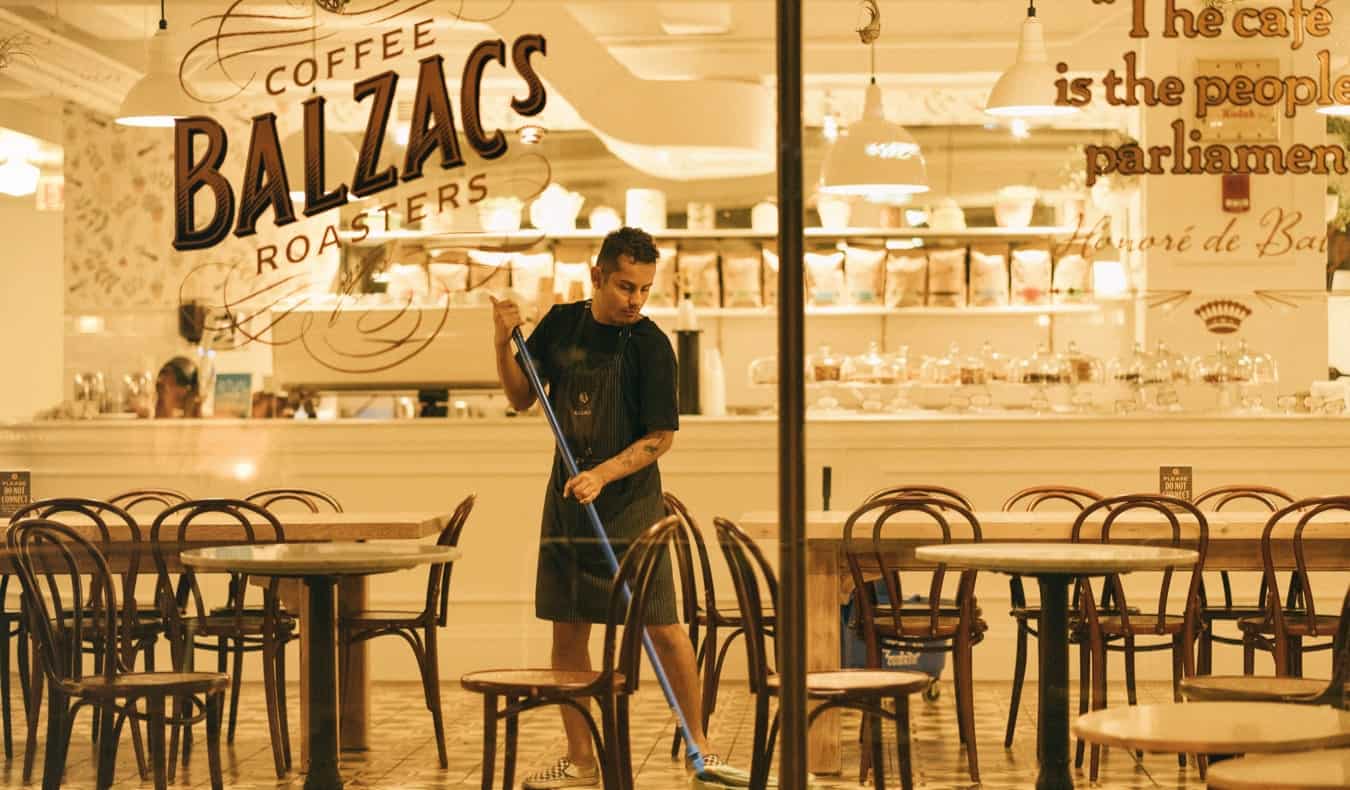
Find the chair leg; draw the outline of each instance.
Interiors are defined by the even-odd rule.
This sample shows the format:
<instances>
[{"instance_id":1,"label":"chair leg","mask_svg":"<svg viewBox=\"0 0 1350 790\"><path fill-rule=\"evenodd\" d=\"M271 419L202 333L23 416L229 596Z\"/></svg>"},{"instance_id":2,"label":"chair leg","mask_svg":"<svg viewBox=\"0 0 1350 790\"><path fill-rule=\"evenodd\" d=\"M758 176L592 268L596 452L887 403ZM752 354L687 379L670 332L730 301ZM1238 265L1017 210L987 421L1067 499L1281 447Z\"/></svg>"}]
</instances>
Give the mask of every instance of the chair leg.
<instances>
[{"instance_id":1,"label":"chair leg","mask_svg":"<svg viewBox=\"0 0 1350 790\"><path fill-rule=\"evenodd\" d=\"M441 769L448 769L448 759L445 736L440 686L436 624L434 622L425 629L425 646L422 675L428 704L432 718Z\"/></svg>"},{"instance_id":2,"label":"chair leg","mask_svg":"<svg viewBox=\"0 0 1350 790\"><path fill-rule=\"evenodd\" d=\"M4 750L6 760L12 760L13 754L12 725L11 685L10 670L10 641L9 623L0 621L0 719L2 717Z\"/></svg>"},{"instance_id":3,"label":"chair leg","mask_svg":"<svg viewBox=\"0 0 1350 790\"><path fill-rule=\"evenodd\" d=\"M1244 634L1243 645L1243 674L1246 676L1254 675L1255 647L1255 642L1252 637Z\"/></svg>"},{"instance_id":4,"label":"chair leg","mask_svg":"<svg viewBox=\"0 0 1350 790\"><path fill-rule=\"evenodd\" d=\"M1012 682L1011 697L1004 743L1006 749L1011 747L1013 742L1019 705L1026 671L1027 653L1027 645L1029 632L1025 622L1019 618L1018 623L1014 675Z\"/></svg>"},{"instance_id":5,"label":"chair leg","mask_svg":"<svg viewBox=\"0 0 1350 790\"><path fill-rule=\"evenodd\" d=\"M276 648L277 706L284 763L288 772L292 769L293 765L287 701L287 689L285 651L286 640L278 640Z\"/></svg>"},{"instance_id":6,"label":"chair leg","mask_svg":"<svg viewBox=\"0 0 1350 790\"><path fill-rule=\"evenodd\" d=\"M150 769L139 721L133 716L124 716L129 721L133 747L137 762L138 772L143 783L151 780ZM127 705L134 710L135 701L129 701Z\"/></svg>"},{"instance_id":7,"label":"chair leg","mask_svg":"<svg viewBox=\"0 0 1350 790\"><path fill-rule=\"evenodd\" d=\"M66 735L66 719L69 715L67 703L53 683L48 690L48 724L43 777L43 790L57 790L61 787L64 771L67 748Z\"/></svg>"},{"instance_id":8,"label":"chair leg","mask_svg":"<svg viewBox=\"0 0 1350 790\"><path fill-rule=\"evenodd\" d=\"M909 713L909 695L899 695L894 698L897 746L898 768L901 782L902 790L913 790L913 779L911 745L911 735Z\"/></svg>"},{"instance_id":9,"label":"chair leg","mask_svg":"<svg viewBox=\"0 0 1350 790\"><path fill-rule=\"evenodd\" d=\"M221 751L221 721L224 698L223 692L208 694L206 698L206 733L209 771L212 790L223 790L224 785L223 781Z\"/></svg>"},{"instance_id":10,"label":"chair leg","mask_svg":"<svg viewBox=\"0 0 1350 790\"><path fill-rule=\"evenodd\" d=\"M1212 632L1215 621L1206 621L1199 637L1197 668L1197 674L1206 675L1212 674L1212 659L1213 645Z\"/></svg>"},{"instance_id":11,"label":"chair leg","mask_svg":"<svg viewBox=\"0 0 1350 790\"><path fill-rule=\"evenodd\" d=\"M492 790L496 758L497 718L497 697L493 694L484 694L483 726L484 732L483 747L482 790ZM513 713L508 719L508 729L514 719ZM504 784L505 790L511 790L510 784ZM508 744L508 752L512 751Z\"/></svg>"},{"instance_id":12,"label":"chair leg","mask_svg":"<svg viewBox=\"0 0 1350 790\"><path fill-rule=\"evenodd\" d=\"M147 728L148 744L153 775L154 790L167 790L168 782L166 766L165 731L165 697L153 696L146 699L147 711Z\"/></svg>"},{"instance_id":13,"label":"chair leg","mask_svg":"<svg viewBox=\"0 0 1350 790\"><path fill-rule=\"evenodd\" d=\"M1104 710L1107 706L1107 685L1106 676L1107 654L1104 641L1099 633L1091 633L1088 640L1091 661L1092 687L1092 710ZM1098 779L1102 747L1094 743L1090 749L1089 768L1089 780L1095 783Z\"/></svg>"},{"instance_id":14,"label":"chair leg","mask_svg":"<svg viewBox=\"0 0 1350 790\"><path fill-rule=\"evenodd\" d=\"M874 783L875 790L885 790L885 783L886 769L883 745L881 716L871 715L870 749L872 756Z\"/></svg>"},{"instance_id":15,"label":"chair leg","mask_svg":"<svg viewBox=\"0 0 1350 790\"><path fill-rule=\"evenodd\" d=\"M971 781L976 784L980 783L977 740L975 729L975 723L973 699L973 659L970 642L966 640L958 640L958 651L963 654L959 669L961 676L961 683L957 693L958 702L965 718L967 735L966 745L968 766ZM879 764L876 768L878 778L885 767Z\"/></svg>"},{"instance_id":16,"label":"chair leg","mask_svg":"<svg viewBox=\"0 0 1350 790\"><path fill-rule=\"evenodd\" d=\"M1183 654L1185 646L1184 635L1179 633L1172 635L1172 679L1174 702L1180 703L1182 699L1180 684L1185 664ZM1178 753L1178 765L1183 768L1187 765L1187 757L1185 753Z\"/></svg>"},{"instance_id":17,"label":"chair leg","mask_svg":"<svg viewBox=\"0 0 1350 790\"><path fill-rule=\"evenodd\" d=\"M227 742L233 745L237 727L238 706L243 672L243 663L245 648L245 642L243 638L236 638L233 644L233 670L231 681ZM222 643L226 645L227 654L230 650L228 641L222 637Z\"/></svg>"},{"instance_id":18,"label":"chair leg","mask_svg":"<svg viewBox=\"0 0 1350 790\"><path fill-rule=\"evenodd\" d=\"M264 688L267 705L267 716L275 771L278 779L286 777L285 753L282 743L281 725L277 702L279 698L276 673L275 647L270 640L265 640L263 652Z\"/></svg>"},{"instance_id":19,"label":"chair leg","mask_svg":"<svg viewBox=\"0 0 1350 790\"><path fill-rule=\"evenodd\" d=\"M44 680L44 671L41 658L35 651L31 669L28 690L29 704L27 714L27 729L23 773L23 781L26 785L32 781L33 768L37 750L38 731L41 714Z\"/></svg>"},{"instance_id":20,"label":"chair leg","mask_svg":"<svg viewBox=\"0 0 1350 790\"><path fill-rule=\"evenodd\" d=\"M514 787L514 776L516 764L518 740L518 717L512 714L506 721L504 760L503 787L509 790ZM518 702L518 698L514 696L507 696L506 701L507 707L512 707Z\"/></svg>"},{"instance_id":21,"label":"chair leg","mask_svg":"<svg viewBox=\"0 0 1350 790\"><path fill-rule=\"evenodd\" d=\"M1124 668L1126 687L1127 701L1130 706L1137 706L1136 661L1135 645L1133 635L1124 637Z\"/></svg>"},{"instance_id":22,"label":"chair leg","mask_svg":"<svg viewBox=\"0 0 1350 790\"><path fill-rule=\"evenodd\" d=\"M631 740L630 733L629 698L625 695L619 697L617 701L617 720L619 737L616 745L619 751L619 775L625 786L625 790L634 790L635 779L633 775Z\"/></svg>"},{"instance_id":23,"label":"chair leg","mask_svg":"<svg viewBox=\"0 0 1350 790\"><path fill-rule=\"evenodd\" d=\"M112 705L104 705L99 707L95 715L99 723L100 736L98 741L97 786L98 790L105 790L111 787L114 781L118 740L117 733L114 727L114 719L115 711Z\"/></svg>"},{"instance_id":24,"label":"chair leg","mask_svg":"<svg viewBox=\"0 0 1350 790\"><path fill-rule=\"evenodd\" d=\"M1079 641L1079 702L1078 711L1079 717L1089 712L1091 696L1091 688L1090 684L1092 675L1091 666L1090 646L1086 637ZM1085 741L1078 737L1075 741L1075 750L1074 765L1076 769L1081 769L1084 761L1085 751Z\"/></svg>"},{"instance_id":25,"label":"chair leg","mask_svg":"<svg viewBox=\"0 0 1350 790\"><path fill-rule=\"evenodd\" d=\"M627 784L621 776L619 739L623 737L618 730L615 696L611 693L599 695L597 701L601 716L601 728L603 744L597 755L604 790L627 790Z\"/></svg>"},{"instance_id":26,"label":"chair leg","mask_svg":"<svg viewBox=\"0 0 1350 790\"><path fill-rule=\"evenodd\" d=\"M767 747L769 722L769 698L765 693L756 694L750 788L766 788L773 755Z\"/></svg>"}]
</instances>

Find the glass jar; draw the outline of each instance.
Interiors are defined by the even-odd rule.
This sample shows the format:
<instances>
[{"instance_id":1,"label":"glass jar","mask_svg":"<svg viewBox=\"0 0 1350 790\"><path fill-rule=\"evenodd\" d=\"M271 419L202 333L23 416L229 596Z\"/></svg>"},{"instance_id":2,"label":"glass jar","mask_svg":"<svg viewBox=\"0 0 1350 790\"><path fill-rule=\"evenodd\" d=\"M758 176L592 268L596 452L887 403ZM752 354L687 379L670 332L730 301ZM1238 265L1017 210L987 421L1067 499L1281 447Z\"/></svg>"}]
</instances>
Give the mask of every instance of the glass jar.
<instances>
[{"instance_id":1,"label":"glass jar","mask_svg":"<svg viewBox=\"0 0 1350 790\"><path fill-rule=\"evenodd\" d=\"M1159 341L1153 356L1153 366L1146 384L1165 385L1173 385L1191 381L1192 362L1183 355L1171 351L1165 342Z\"/></svg>"},{"instance_id":2,"label":"glass jar","mask_svg":"<svg viewBox=\"0 0 1350 790\"><path fill-rule=\"evenodd\" d=\"M1045 345L1041 345L1032 356L1019 360L1014 367L1014 380L1018 383L1043 387L1067 384L1072 381L1072 372L1070 362L1064 355L1051 352Z\"/></svg>"},{"instance_id":3,"label":"glass jar","mask_svg":"<svg viewBox=\"0 0 1350 790\"><path fill-rule=\"evenodd\" d=\"M1119 385L1136 388L1144 384L1154 365L1153 357L1144 348L1142 344L1136 342L1130 353L1120 357L1112 358L1107 367L1107 376L1109 380Z\"/></svg>"},{"instance_id":4,"label":"glass jar","mask_svg":"<svg viewBox=\"0 0 1350 790\"><path fill-rule=\"evenodd\" d=\"M1234 384L1245 383L1250 370L1242 368L1238 361L1238 355L1228 350L1224 342L1220 340L1215 351L1196 360L1193 366L1193 378L1198 382L1218 387Z\"/></svg>"},{"instance_id":5,"label":"glass jar","mask_svg":"<svg viewBox=\"0 0 1350 790\"><path fill-rule=\"evenodd\" d=\"M816 383L840 382L842 378L842 369L843 365L842 358L834 354L829 346L821 346L817 353L808 358L809 380Z\"/></svg>"},{"instance_id":6,"label":"glass jar","mask_svg":"<svg viewBox=\"0 0 1350 790\"><path fill-rule=\"evenodd\" d=\"M778 384L778 360L776 354L753 359L749 367L749 379L751 387L774 386Z\"/></svg>"},{"instance_id":7,"label":"glass jar","mask_svg":"<svg viewBox=\"0 0 1350 790\"><path fill-rule=\"evenodd\" d=\"M988 382L984 362L980 357L963 355L957 344L952 344L947 355L926 360L920 372L925 383L954 386L983 386Z\"/></svg>"},{"instance_id":8,"label":"glass jar","mask_svg":"<svg viewBox=\"0 0 1350 790\"><path fill-rule=\"evenodd\" d=\"M985 341L981 347L980 355L988 381L999 382L1007 382L1012 380L1014 360L1007 356L995 350L991 342Z\"/></svg>"},{"instance_id":9,"label":"glass jar","mask_svg":"<svg viewBox=\"0 0 1350 790\"><path fill-rule=\"evenodd\" d=\"M1274 359L1268 354L1257 352L1250 349L1244 339L1238 345L1236 364L1244 379L1244 383L1254 385L1278 384L1278 370Z\"/></svg>"},{"instance_id":10,"label":"glass jar","mask_svg":"<svg viewBox=\"0 0 1350 790\"><path fill-rule=\"evenodd\" d=\"M1070 341L1065 356L1069 364L1070 376L1071 383L1076 385L1101 383L1104 377L1102 362L1097 358L1082 352L1075 341Z\"/></svg>"},{"instance_id":11,"label":"glass jar","mask_svg":"<svg viewBox=\"0 0 1350 790\"><path fill-rule=\"evenodd\" d=\"M893 361L882 354L877 341L871 341L866 353L847 357L842 364L842 377L844 381L851 383L891 385L897 383L897 374Z\"/></svg>"}]
</instances>

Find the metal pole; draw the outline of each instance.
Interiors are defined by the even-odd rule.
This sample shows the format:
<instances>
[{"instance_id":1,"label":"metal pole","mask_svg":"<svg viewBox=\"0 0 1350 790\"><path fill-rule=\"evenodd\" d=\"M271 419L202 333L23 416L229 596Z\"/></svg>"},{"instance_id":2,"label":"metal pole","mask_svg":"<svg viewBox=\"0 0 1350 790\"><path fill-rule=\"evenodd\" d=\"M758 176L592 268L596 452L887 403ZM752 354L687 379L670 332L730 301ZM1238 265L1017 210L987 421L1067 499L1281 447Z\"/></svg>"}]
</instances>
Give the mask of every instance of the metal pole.
<instances>
[{"instance_id":1,"label":"metal pole","mask_svg":"<svg viewBox=\"0 0 1350 790\"><path fill-rule=\"evenodd\" d=\"M802 0L777 0L777 64L779 252L780 256L778 322L779 388L779 444L780 594L777 639L780 678L780 786L785 790L805 790L807 784L806 647L807 643L806 592L804 390L804 333L802 107Z\"/></svg>"}]
</instances>

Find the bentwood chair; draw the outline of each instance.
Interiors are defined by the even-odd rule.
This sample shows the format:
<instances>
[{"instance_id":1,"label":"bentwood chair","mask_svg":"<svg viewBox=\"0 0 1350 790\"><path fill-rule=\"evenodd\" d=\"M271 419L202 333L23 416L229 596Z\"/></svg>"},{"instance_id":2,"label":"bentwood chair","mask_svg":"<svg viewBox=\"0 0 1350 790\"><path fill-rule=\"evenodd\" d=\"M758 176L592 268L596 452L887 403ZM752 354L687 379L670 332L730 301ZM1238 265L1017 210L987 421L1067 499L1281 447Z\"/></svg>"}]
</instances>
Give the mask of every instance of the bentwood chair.
<instances>
[{"instance_id":1,"label":"bentwood chair","mask_svg":"<svg viewBox=\"0 0 1350 790\"><path fill-rule=\"evenodd\" d=\"M1108 640L1119 640L1124 657L1127 703L1136 705L1135 660L1137 652L1171 650L1174 700L1181 701L1181 679L1195 675L1193 648L1197 633L1202 626L1199 593L1208 544L1208 522L1203 513L1189 501L1157 494L1134 494L1104 498L1083 509L1075 520L1071 534L1072 542L1084 542L1084 528L1092 520L1102 518L1099 543L1147 541L1148 545L1195 549L1198 557L1194 565L1180 569L1190 576L1179 612L1169 599L1176 567L1164 571L1153 611L1131 607L1119 574L1107 575L1102 584L1102 598L1095 597L1090 579L1080 583L1080 614L1089 651L1093 711L1107 708L1106 660ZM1099 772L1100 745L1092 745L1089 778L1095 783ZM1113 606L1109 611L1099 608L1098 601L1106 599L1108 589ZM1145 519L1120 521L1125 514L1145 515ZM1081 766L1081 745L1075 761ZM1184 767L1186 758L1183 753L1178 759ZM1139 642L1156 637L1159 641Z\"/></svg>"},{"instance_id":2,"label":"bentwood chair","mask_svg":"<svg viewBox=\"0 0 1350 790\"><path fill-rule=\"evenodd\" d=\"M778 580L761 549L736 524L718 517L714 521L720 545L729 565L745 630L749 686L756 703L750 787L760 789L767 787L778 727L777 711L770 720L770 702L779 695L780 679L776 672L776 649L771 655L766 640L765 613L777 611ZM886 776L881 729L882 718L896 723L898 769L903 790L913 790L913 772L910 748L909 695L926 690L931 678L924 672L863 669L806 673L807 697L821 703L809 713L808 723L829 709L851 709L864 712L871 728L870 756L877 790L885 790ZM883 703L891 702L894 709L887 709Z\"/></svg>"},{"instance_id":3,"label":"bentwood chair","mask_svg":"<svg viewBox=\"0 0 1350 790\"><path fill-rule=\"evenodd\" d=\"M209 605L194 569L179 565L178 554L184 547L192 546L285 543L284 527L269 510L244 500L208 499L183 502L164 510L152 524L150 539L157 572L156 591L177 671L194 671L196 649L214 650L218 657L231 641L256 643L263 659L264 689L275 770L279 779L284 777L292 762L285 699L285 646L296 634L296 620L281 611L277 598L278 579L272 577L262 590L262 605L249 606L247 577L231 583L223 604ZM188 765L192 728L175 726L171 735L169 772L173 779L180 734L183 729L183 764Z\"/></svg>"},{"instance_id":4,"label":"bentwood chair","mask_svg":"<svg viewBox=\"0 0 1350 790\"><path fill-rule=\"evenodd\" d=\"M188 501L191 497L184 493L174 489L162 488L143 488L126 491L111 497L106 501L122 508L130 513L140 507L153 507L160 511L173 505Z\"/></svg>"},{"instance_id":5,"label":"bentwood chair","mask_svg":"<svg viewBox=\"0 0 1350 790\"><path fill-rule=\"evenodd\" d=\"M864 504L880 499L898 496L918 496L949 500L971 512L975 510L974 506L969 498L957 491L948 487L932 484L904 484L884 487L873 493L864 500Z\"/></svg>"},{"instance_id":6,"label":"bentwood chair","mask_svg":"<svg viewBox=\"0 0 1350 790\"><path fill-rule=\"evenodd\" d=\"M632 760L629 738L629 697L638 690L643 650L644 617L658 567L668 561L669 549L679 525L676 516L667 516L639 536L625 552L611 590L601 665L597 671L568 671L545 668L488 670L465 674L460 681L465 690L484 695L483 790L491 790L495 776L498 721L506 720L503 788L513 788L519 718L523 712L546 706L567 706L581 713L594 739L604 790L633 790ZM598 728L588 704L593 700L601 711L601 724ZM631 591L631 600L626 600L626 591Z\"/></svg>"},{"instance_id":7,"label":"bentwood chair","mask_svg":"<svg viewBox=\"0 0 1350 790\"><path fill-rule=\"evenodd\" d=\"M326 511L341 513L343 508L336 498L320 490L290 487L261 489L246 496L244 500L267 510L277 516L283 506L300 506L306 512L314 514ZM262 652L264 647L262 637L246 637L227 643L223 640L216 645L218 671L224 672L232 659L231 684L226 742L233 745L235 739L239 702L243 674L244 658L247 654ZM230 574L230 601L242 594L245 578L244 574ZM279 612L284 619L293 619L294 615L278 600ZM278 682L285 687L285 669L282 665L278 670ZM285 580L280 585L290 585L287 589L299 589L299 581ZM220 607L212 614L224 614L231 604L227 603L224 607ZM259 616L263 613L258 609L246 609L246 614ZM206 645L202 645L202 649L211 649ZM288 756L287 768L291 762Z\"/></svg>"},{"instance_id":8,"label":"bentwood chair","mask_svg":"<svg viewBox=\"0 0 1350 790\"><path fill-rule=\"evenodd\" d=\"M140 527L131 515L119 507L98 500L78 498L45 499L29 504L15 513L11 524L32 518L52 519L63 515L63 523L86 526L94 531L99 548L105 559L115 555L109 523L127 531L128 539L117 553L126 560L121 573L120 594L123 608L116 613L122 666L133 669L137 653L143 655L146 672L154 671L154 648L159 636L165 631L158 609L142 610L136 601L135 594L141 559L142 538ZM26 780L30 778L36 746L37 726L41 702L43 673L23 674L21 681L32 685L32 691L25 690L31 705L28 714L29 727L24 767ZM93 655L95 672L100 671L104 649L102 631L83 632L82 652ZM143 779L149 778L138 727L133 719L133 739ZM99 615L101 603L91 592L91 598L84 604L90 617ZM96 719L91 732L97 741L100 722Z\"/></svg>"},{"instance_id":9,"label":"bentwood chair","mask_svg":"<svg viewBox=\"0 0 1350 790\"><path fill-rule=\"evenodd\" d=\"M344 701L350 692L347 668L350 664L352 650L355 645L382 636L400 636L411 646L417 661L423 685L425 703L431 712L441 768L448 767L440 688L439 659L437 631L448 624L448 604L449 588L454 562L431 565L428 575L426 599L422 611L370 611L342 613L339 619L340 691ZM476 495L469 495L457 507L440 531L437 545L454 547L458 545L464 527L476 501Z\"/></svg>"},{"instance_id":10,"label":"bentwood chair","mask_svg":"<svg viewBox=\"0 0 1350 790\"><path fill-rule=\"evenodd\" d=\"M1022 690L1025 678L1029 637L1039 637L1037 630L1040 616L1040 607L1028 605L1024 583L1020 576L1013 574L1010 578L1011 615L1017 626L1016 652L1010 704L1005 735L1005 748L1011 748L1013 740ZM1045 485L1026 488L1014 494L1003 503L1002 511L1023 511L1034 512L1052 505L1078 512L1102 497L1098 493L1085 488L1063 485ZM1080 674L1080 698L1086 700L1088 696L1087 686L1088 678ZM1071 639L1078 633L1077 623L1073 623L1070 629Z\"/></svg>"},{"instance_id":11,"label":"bentwood chair","mask_svg":"<svg viewBox=\"0 0 1350 790\"><path fill-rule=\"evenodd\" d=\"M1342 618L1337 615L1318 614L1307 559L1310 553L1316 558L1319 550L1316 534L1325 517L1332 516L1343 522L1350 511L1350 497L1306 498L1284 507L1271 515L1263 531L1261 547L1264 570L1265 606L1262 614L1240 620L1238 624L1244 638L1244 674L1254 674L1255 651L1259 649L1273 653L1276 675L1301 677L1305 653L1331 649L1333 641L1309 644L1306 640L1331 639L1337 632ZM1301 602L1282 600L1275 567L1274 534L1277 528L1293 530L1288 546L1292 551L1295 568L1290 585L1297 583ZM1310 552L1308 533L1314 536Z\"/></svg>"},{"instance_id":12,"label":"bentwood chair","mask_svg":"<svg viewBox=\"0 0 1350 790\"><path fill-rule=\"evenodd\" d=\"M944 583L948 580L945 565L938 564L928 577L927 600L921 607L906 606L901 574L895 563L896 549L887 542L921 539L948 544L956 537L979 542L982 538L980 524L972 511L949 498L904 495L867 501L850 514L844 526L842 547L854 588L854 602L859 612L870 668L882 669L882 649L892 647L919 653L949 652L952 656L959 739L966 747L969 773L973 782L980 782L975 728L972 676L973 647L981 641L988 626L978 615L974 591L976 571L962 571L957 577L955 595L943 604ZM880 603L868 578L880 575L890 604ZM867 534L854 537L861 527Z\"/></svg>"},{"instance_id":13,"label":"bentwood chair","mask_svg":"<svg viewBox=\"0 0 1350 790\"><path fill-rule=\"evenodd\" d=\"M1187 700L1204 701L1265 701L1331 705L1346 710L1350 701L1346 693L1346 686L1350 681L1350 587L1343 601L1332 649L1332 671L1330 680L1282 676L1271 677L1198 675L1183 680L1181 686L1182 694Z\"/></svg>"},{"instance_id":14,"label":"bentwood chair","mask_svg":"<svg viewBox=\"0 0 1350 790\"><path fill-rule=\"evenodd\" d=\"M1202 584L1201 593L1202 617L1205 627L1198 636L1197 671L1201 676L1211 673L1214 642L1242 647L1244 641L1241 635L1237 637L1216 633L1215 624L1222 622L1236 623L1242 619L1261 616L1264 611L1263 603L1265 599L1264 580L1255 602L1243 603L1234 601L1230 571L1220 569L1219 574L1223 597L1221 602L1210 600L1209 587ZM1220 486L1210 489L1193 498L1194 504L1203 510L1217 512L1251 509L1273 512L1293 502L1294 498L1282 490L1268 486L1245 484ZM1298 599L1297 585L1290 585L1288 606L1293 607Z\"/></svg>"},{"instance_id":15,"label":"bentwood chair","mask_svg":"<svg viewBox=\"0 0 1350 790\"><path fill-rule=\"evenodd\" d=\"M44 790L61 788L70 738L70 726L81 707L90 707L99 720L97 787L102 790L113 785L118 738L126 719L146 721L155 789L166 789L165 724L206 719L210 781L215 790L223 788L219 744L220 717L227 678L216 673L132 672L123 662L130 653L121 644L116 585L106 559L95 544L71 527L44 518L18 522L7 534L7 543L23 586L29 621L49 688L48 725L43 781ZM96 632L101 668L91 675L83 674L83 645ZM177 707L172 717L166 714L166 699L192 699L191 711Z\"/></svg>"},{"instance_id":16,"label":"bentwood chair","mask_svg":"<svg viewBox=\"0 0 1350 790\"><path fill-rule=\"evenodd\" d=\"M667 514L678 516L681 528L675 533L674 554L676 570L682 592L682 621L687 623L702 681L702 725L706 732L715 709L724 663L732 645L744 632L744 625L739 609L731 610L719 607L708 549L701 529L687 508L676 496L668 492L663 495ZM671 758L677 759L683 736L677 723L672 739ZM761 625L771 636L776 624L775 614L771 611L761 616Z\"/></svg>"}]
</instances>

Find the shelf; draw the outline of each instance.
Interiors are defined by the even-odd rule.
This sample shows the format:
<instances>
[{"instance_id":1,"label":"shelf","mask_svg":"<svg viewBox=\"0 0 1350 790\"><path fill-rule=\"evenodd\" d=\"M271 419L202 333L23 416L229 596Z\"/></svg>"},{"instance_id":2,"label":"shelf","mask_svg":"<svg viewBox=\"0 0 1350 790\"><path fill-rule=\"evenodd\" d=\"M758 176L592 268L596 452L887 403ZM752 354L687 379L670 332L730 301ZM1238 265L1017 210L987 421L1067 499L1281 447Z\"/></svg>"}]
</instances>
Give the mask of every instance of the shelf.
<instances>
[{"instance_id":1,"label":"shelf","mask_svg":"<svg viewBox=\"0 0 1350 790\"><path fill-rule=\"evenodd\" d=\"M1031 316L1065 314L1086 314L1099 312L1101 308L1097 303L1034 306L972 307L918 307L892 308L868 306L864 307L820 307L806 306L805 311L806 316L873 316L954 316L965 317L994 316ZM701 318L774 318L779 311L769 308L696 308L696 315ZM643 310L643 314L651 318L666 318L677 317L677 307L648 307Z\"/></svg>"},{"instance_id":2,"label":"shelf","mask_svg":"<svg viewBox=\"0 0 1350 790\"><path fill-rule=\"evenodd\" d=\"M422 241L450 246L483 248L502 247L521 248L543 243L577 241L600 242L606 235L597 231L581 230L550 235L533 229L502 233L450 232L399 229L390 231L372 231L360 243L354 240L359 234L351 230L339 232L339 236L343 241L356 246L372 246L392 241ZM845 240L849 239L941 241L960 242L997 240L1016 241L1032 241L1068 236L1075 230L1070 227L1041 226L1022 229L1010 229L991 227L967 229L963 231L937 231L925 228L853 228L839 229L807 228L804 237L809 240ZM745 229L717 229L706 231L672 229L651 234L657 241L734 240L768 242L777 241L777 234Z\"/></svg>"}]
</instances>

